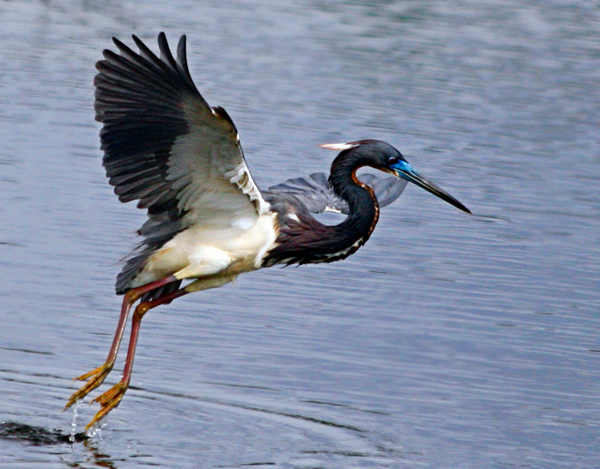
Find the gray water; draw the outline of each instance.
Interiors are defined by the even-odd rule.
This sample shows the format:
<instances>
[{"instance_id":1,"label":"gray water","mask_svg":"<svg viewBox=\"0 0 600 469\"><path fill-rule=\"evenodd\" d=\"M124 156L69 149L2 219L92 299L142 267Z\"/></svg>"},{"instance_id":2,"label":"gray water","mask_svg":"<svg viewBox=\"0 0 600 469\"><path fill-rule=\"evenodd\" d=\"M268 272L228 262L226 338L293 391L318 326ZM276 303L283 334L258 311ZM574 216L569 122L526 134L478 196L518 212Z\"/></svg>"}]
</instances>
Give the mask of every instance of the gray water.
<instances>
[{"instance_id":1,"label":"gray water","mask_svg":"<svg viewBox=\"0 0 600 469\"><path fill-rule=\"evenodd\" d=\"M394 205L385 208L373 237L358 253L342 263L283 269L273 268L241 277L234 286L192 295L153 311L144 319L131 389L100 431L85 443L46 445L0 439L1 468L360 468L591 468L600 465L600 341L598 313L600 308L600 12L598 2L444 1L409 2L103 1L50 0L43 2L0 1L0 420L69 433L82 430L98 408L80 405L76 413L60 411L75 387L72 378L104 362L121 304L112 287L123 256L136 244L135 231L145 219L142 211L120 204L105 181L93 108L94 65L114 34L131 45L130 33L138 34L156 51L156 34L164 30L173 44L186 32L190 65L196 83L210 104L224 106L237 124L251 171L261 188L313 171L326 171L334 154L317 148L320 143L375 138L394 144L417 169L464 202L478 216L468 216L412 185ZM119 369L106 382L117 382Z\"/></svg>"}]
</instances>

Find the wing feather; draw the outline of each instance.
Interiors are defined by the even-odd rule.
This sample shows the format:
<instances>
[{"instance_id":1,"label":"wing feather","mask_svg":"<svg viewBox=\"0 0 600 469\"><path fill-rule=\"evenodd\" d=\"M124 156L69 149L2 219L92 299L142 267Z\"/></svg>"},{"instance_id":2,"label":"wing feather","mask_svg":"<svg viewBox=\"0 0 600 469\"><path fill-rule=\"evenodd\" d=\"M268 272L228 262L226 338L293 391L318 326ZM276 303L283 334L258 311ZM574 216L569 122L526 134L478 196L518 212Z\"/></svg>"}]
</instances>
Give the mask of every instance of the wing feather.
<instances>
[{"instance_id":1,"label":"wing feather","mask_svg":"<svg viewBox=\"0 0 600 469\"><path fill-rule=\"evenodd\" d=\"M267 199L278 194L286 194L293 197L307 208L311 213L336 212L344 214L349 214L348 204L341 198L335 194L328 181L326 173L314 173L307 177L301 178L293 178L269 188L265 193ZM407 181L394 177L379 177L370 173L359 175L361 181L373 188L375 194L381 207L389 205L399 197L407 185Z\"/></svg>"},{"instance_id":2,"label":"wing feather","mask_svg":"<svg viewBox=\"0 0 600 469\"><path fill-rule=\"evenodd\" d=\"M147 209L148 219L139 232L146 238L142 245L142 252L130 260L118 279L117 290L124 291L147 255L179 232L196 223L206 223L217 228L235 226L238 219L253 220L270 208L252 178L246 164L235 125L224 109L210 107L198 91L191 77L186 59L186 38L182 35L177 48L177 58L172 55L164 32L158 35L159 57L136 36L132 38L140 52L135 52L119 40L113 39L119 53L105 49L103 59L97 63L95 106L97 120L103 124L100 134L104 165L109 180L121 202L138 201L138 208Z\"/></svg>"}]
</instances>

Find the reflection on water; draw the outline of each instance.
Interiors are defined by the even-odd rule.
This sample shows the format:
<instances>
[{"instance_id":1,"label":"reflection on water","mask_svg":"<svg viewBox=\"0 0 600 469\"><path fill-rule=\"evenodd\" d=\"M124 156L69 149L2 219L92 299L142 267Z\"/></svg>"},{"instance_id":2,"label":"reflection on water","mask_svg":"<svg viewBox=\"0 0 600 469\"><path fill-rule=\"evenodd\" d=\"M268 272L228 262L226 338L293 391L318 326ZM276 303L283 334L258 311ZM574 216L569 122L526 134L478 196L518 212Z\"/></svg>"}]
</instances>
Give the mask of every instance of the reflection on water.
<instances>
[{"instance_id":1,"label":"reflection on water","mask_svg":"<svg viewBox=\"0 0 600 469\"><path fill-rule=\"evenodd\" d=\"M53 445L67 443L84 442L87 438L83 432L78 432L73 435L64 433L58 429L48 429L41 427L36 427L22 423L21 422L0 422L0 438L9 440L10 439L28 442L34 445Z\"/></svg>"},{"instance_id":2,"label":"reflection on water","mask_svg":"<svg viewBox=\"0 0 600 469\"><path fill-rule=\"evenodd\" d=\"M599 12L583 2L525 5L520 2L313 2L309 4L245 2L161 3L61 1L0 3L0 323L0 421L51 434L69 435L73 413L60 411L74 388L71 379L104 361L120 307L112 288L121 257L135 245L134 233L145 217L141 211L119 205L105 180L92 108L94 65L113 34L126 41L133 32L151 44L162 29L174 44L179 34L187 32L189 60L194 79L210 104L224 106L237 124L254 178L265 188L289 178L326 170L332 156L315 145L373 137L390 142L420 169L481 216L468 217L410 186L400 200L382 210L380 222L367 246L343 263L294 269L270 269L240 278L236 285L195 295L149 314L142 329L132 389L100 433L81 444L36 445L0 437L0 465L15 468L243 467L322 468L353 467L594 467L598 458L598 336L600 233L598 134L600 56L597 52ZM82 405L76 419L80 431L96 409Z\"/></svg>"},{"instance_id":3,"label":"reflection on water","mask_svg":"<svg viewBox=\"0 0 600 469\"><path fill-rule=\"evenodd\" d=\"M68 467L80 468L89 467L88 463L93 467L99 467L115 469L117 467L109 455L99 450L93 440L82 432L71 434L65 433L58 429L48 429L41 427L37 427L17 422L0 422L0 440L8 440L17 441L24 445L29 445L37 447L44 446L53 446L52 453L68 456L71 452L67 445L73 445L81 443L85 450L86 460L83 465L75 462ZM14 465L25 465L29 463L28 456L22 456L9 461ZM56 450L56 445L61 445L61 449ZM26 450L27 446L20 448Z\"/></svg>"}]
</instances>

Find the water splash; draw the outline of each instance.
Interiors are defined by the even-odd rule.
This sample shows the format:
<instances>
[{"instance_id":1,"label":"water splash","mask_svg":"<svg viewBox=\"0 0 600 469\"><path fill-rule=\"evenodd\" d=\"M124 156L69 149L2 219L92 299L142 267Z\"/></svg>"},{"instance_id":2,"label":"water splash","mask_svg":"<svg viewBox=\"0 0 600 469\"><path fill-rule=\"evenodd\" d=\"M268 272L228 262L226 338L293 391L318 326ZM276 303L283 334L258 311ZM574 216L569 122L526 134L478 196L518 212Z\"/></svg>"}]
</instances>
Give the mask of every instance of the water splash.
<instances>
[{"instance_id":1,"label":"water splash","mask_svg":"<svg viewBox=\"0 0 600 469\"><path fill-rule=\"evenodd\" d=\"M81 400L77 401L73 407L73 415L71 423L71 430L69 438L70 443L75 443L76 439L77 431L77 423L78 411L81 405Z\"/></svg>"},{"instance_id":2,"label":"water splash","mask_svg":"<svg viewBox=\"0 0 600 469\"><path fill-rule=\"evenodd\" d=\"M105 423L101 424L96 424L89 432L88 430L87 437L96 439L94 438L102 439L102 429L108 424Z\"/></svg>"}]
</instances>

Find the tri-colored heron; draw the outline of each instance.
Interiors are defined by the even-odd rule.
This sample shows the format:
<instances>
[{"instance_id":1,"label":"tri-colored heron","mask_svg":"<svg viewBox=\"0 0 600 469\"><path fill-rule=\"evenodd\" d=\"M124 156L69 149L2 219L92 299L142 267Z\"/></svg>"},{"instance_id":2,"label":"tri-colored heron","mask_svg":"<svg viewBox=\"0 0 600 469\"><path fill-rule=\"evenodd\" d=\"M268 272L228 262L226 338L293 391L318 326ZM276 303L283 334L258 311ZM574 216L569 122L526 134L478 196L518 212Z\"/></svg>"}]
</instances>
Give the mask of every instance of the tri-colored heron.
<instances>
[{"instance_id":1,"label":"tri-colored heron","mask_svg":"<svg viewBox=\"0 0 600 469\"><path fill-rule=\"evenodd\" d=\"M117 277L116 292L124 295L118 326L105 364L75 379L88 381L68 400L65 410L100 386L113 368L130 309L136 301L141 300L134 312L126 361L121 381L93 400L102 406L85 430L99 421L120 403L129 385L141 320L147 311L189 293L222 286L233 281L239 274L278 264L298 264L330 262L344 259L358 250L369 238L378 220L380 205L396 200L409 180L463 211L471 213L462 203L417 173L394 147L381 141L367 140L321 146L340 153L332 163L329 178L321 174L290 180L265 192L260 191L253 180L246 164L235 125L223 107L209 107L194 85L187 64L185 35L180 38L176 60L170 51L165 35L158 35L160 59L134 35L139 54L114 38L120 55L105 49L104 60L97 62L95 118L104 125L100 133L104 168L121 202L138 201L138 208L147 209L148 219L139 231L144 240ZM322 224L310 214L327 210L347 213L343 223L333 226ZM369 176L361 181L355 173L365 165L395 176L382 180ZM183 280L192 281L182 287Z\"/></svg>"}]
</instances>

